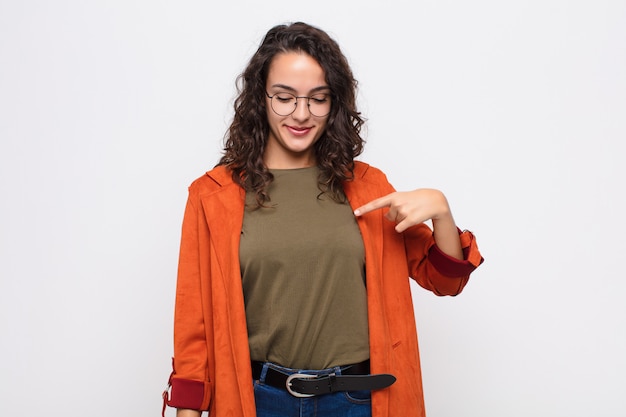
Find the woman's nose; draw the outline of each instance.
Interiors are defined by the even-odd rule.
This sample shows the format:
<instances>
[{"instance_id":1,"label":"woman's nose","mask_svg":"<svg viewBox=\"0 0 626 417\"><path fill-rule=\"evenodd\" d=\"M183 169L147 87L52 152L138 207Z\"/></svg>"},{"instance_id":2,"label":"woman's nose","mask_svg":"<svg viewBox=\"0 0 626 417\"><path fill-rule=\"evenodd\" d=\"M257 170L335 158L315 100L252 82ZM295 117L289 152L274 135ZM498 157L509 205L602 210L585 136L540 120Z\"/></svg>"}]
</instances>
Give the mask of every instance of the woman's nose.
<instances>
[{"instance_id":1,"label":"woman's nose","mask_svg":"<svg viewBox=\"0 0 626 417\"><path fill-rule=\"evenodd\" d=\"M308 105L308 100L305 98L296 98L296 108L292 114L293 120L305 120L310 117L310 113Z\"/></svg>"}]
</instances>

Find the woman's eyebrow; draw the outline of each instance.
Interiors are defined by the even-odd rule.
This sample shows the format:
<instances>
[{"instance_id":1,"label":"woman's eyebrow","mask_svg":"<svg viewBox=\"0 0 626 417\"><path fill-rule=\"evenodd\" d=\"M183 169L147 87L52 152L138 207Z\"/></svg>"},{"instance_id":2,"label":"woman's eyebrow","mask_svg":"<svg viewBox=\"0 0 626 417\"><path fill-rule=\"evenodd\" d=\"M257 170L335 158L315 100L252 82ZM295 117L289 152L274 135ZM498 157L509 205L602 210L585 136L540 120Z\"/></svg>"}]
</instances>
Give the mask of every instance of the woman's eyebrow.
<instances>
[{"instance_id":1,"label":"woman's eyebrow","mask_svg":"<svg viewBox=\"0 0 626 417\"><path fill-rule=\"evenodd\" d=\"M287 85L281 84L274 84L270 87L273 88L278 88L290 91L294 93L296 93L296 89ZM319 86L312 89L311 89L309 93L312 93L325 90L330 90L330 86Z\"/></svg>"}]
</instances>

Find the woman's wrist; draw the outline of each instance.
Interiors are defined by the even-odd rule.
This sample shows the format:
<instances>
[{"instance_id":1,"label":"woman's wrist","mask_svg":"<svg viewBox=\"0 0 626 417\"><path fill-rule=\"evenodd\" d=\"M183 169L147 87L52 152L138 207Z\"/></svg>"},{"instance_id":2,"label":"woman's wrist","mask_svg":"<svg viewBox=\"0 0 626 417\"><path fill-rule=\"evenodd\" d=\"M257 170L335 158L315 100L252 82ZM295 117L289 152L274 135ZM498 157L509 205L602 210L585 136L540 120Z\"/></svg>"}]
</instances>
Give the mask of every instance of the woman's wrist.
<instances>
[{"instance_id":1,"label":"woman's wrist","mask_svg":"<svg viewBox=\"0 0 626 417\"><path fill-rule=\"evenodd\" d=\"M176 417L200 417L201 415L201 411L189 409L177 409Z\"/></svg>"}]
</instances>

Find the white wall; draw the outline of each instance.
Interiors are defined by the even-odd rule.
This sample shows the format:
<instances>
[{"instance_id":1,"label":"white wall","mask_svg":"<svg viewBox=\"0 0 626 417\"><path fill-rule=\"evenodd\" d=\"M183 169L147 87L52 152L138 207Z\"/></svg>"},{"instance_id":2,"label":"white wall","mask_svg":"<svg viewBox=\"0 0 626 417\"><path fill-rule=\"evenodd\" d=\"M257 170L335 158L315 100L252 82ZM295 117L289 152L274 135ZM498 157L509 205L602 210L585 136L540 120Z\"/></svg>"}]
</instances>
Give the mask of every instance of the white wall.
<instances>
[{"instance_id":1,"label":"white wall","mask_svg":"<svg viewBox=\"0 0 626 417\"><path fill-rule=\"evenodd\" d=\"M437 187L446 192L459 226L475 231L486 260L461 296L442 299L415 287L416 314L421 344L427 407L430 417L626 416L626 327L623 214L626 208L622 143L626 138L626 4L622 1L400 1L236 2L180 1L0 1L0 416L40 413L53 416L156 416L170 368L172 313L179 234L187 185L217 162L234 95L234 80L268 28L284 21L303 20L326 29L340 42L360 82L360 105L368 121L366 161L383 169L398 189Z\"/></svg>"}]
</instances>

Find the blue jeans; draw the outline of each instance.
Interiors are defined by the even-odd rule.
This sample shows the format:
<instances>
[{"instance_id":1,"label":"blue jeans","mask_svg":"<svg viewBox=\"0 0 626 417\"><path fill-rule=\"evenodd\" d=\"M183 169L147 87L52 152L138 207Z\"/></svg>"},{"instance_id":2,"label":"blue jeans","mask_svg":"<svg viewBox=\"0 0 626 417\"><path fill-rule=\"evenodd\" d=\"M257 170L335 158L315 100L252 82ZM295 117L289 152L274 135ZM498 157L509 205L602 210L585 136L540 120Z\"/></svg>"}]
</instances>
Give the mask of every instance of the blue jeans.
<instances>
[{"instance_id":1,"label":"blue jeans","mask_svg":"<svg viewBox=\"0 0 626 417\"><path fill-rule=\"evenodd\" d=\"M267 370L270 367L288 374L299 373L323 375L333 373L341 375L341 368L337 367L321 371L309 371L286 368L270 363L265 363L260 378L254 382L254 393L256 405L257 417L371 417L371 391L340 392L304 398L300 398L293 396L284 389L272 387L264 383Z\"/></svg>"}]
</instances>

